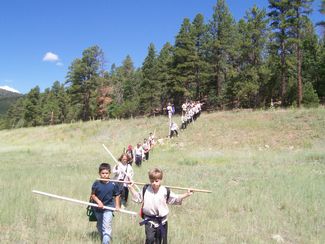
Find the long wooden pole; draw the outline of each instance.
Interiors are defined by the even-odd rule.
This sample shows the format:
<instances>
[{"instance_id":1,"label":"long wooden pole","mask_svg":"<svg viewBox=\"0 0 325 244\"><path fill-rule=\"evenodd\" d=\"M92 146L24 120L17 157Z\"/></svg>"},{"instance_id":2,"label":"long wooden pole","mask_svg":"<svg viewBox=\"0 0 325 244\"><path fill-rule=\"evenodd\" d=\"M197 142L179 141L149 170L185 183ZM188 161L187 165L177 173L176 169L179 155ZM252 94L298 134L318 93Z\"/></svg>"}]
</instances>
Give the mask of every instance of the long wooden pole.
<instances>
[{"instance_id":1,"label":"long wooden pole","mask_svg":"<svg viewBox=\"0 0 325 244\"><path fill-rule=\"evenodd\" d=\"M66 197L53 194L48 193L35 190L32 190L33 193L43 195L50 197L67 201L71 202L85 205L89 206L98 207L98 205L97 204L84 201L78 200L71 198ZM135 212L122 209L119 209L118 212L126 213L129 214L133 215L137 215L137 213ZM102 208L114 211L118 210L117 209L112 207L105 206Z\"/></svg>"},{"instance_id":2,"label":"long wooden pole","mask_svg":"<svg viewBox=\"0 0 325 244\"><path fill-rule=\"evenodd\" d=\"M192 188L188 188L175 186L166 186L168 185L164 186L172 189L187 190L189 190L194 192L211 193L213 192L209 190L208 190ZM131 184L144 185L148 184L149 183L137 182L125 181L109 179L101 179L101 178L97 180L105 181L109 181L121 183Z\"/></svg>"},{"instance_id":3,"label":"long wooden pole","mask_svg":"<svg viewBox=\"0 0 325 244\"><path fill-rule=\"evenodd\" d=\"M109 151L107 147L103 144L102 145L104 148L110 155L117 165L119 163L112 153Z\"/></svg>"}]
</instances>

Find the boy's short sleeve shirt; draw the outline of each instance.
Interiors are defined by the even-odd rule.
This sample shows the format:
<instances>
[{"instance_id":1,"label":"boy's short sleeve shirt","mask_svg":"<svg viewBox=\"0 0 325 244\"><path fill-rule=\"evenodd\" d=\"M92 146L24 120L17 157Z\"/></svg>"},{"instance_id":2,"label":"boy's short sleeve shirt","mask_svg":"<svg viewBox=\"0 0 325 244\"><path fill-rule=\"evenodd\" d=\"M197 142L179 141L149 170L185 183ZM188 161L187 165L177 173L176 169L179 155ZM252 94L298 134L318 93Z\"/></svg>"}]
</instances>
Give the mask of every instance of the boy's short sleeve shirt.
<instances>
[{"instance_id":1,"label":"boy's short sleeve shirt","mask_svg":"<svg viewBox=\"0 0 325 244\"><path fill-rule=\"evenodd\" d=\"M115 206L114 197L120 195L121 193L119 188L118 185L113 182L109 182L107 183L99 181L95 181L93 184L92 189L92 193L93 193L102 201L105 206L112 207L114 208Z\"/></svg>"}]
</instances>

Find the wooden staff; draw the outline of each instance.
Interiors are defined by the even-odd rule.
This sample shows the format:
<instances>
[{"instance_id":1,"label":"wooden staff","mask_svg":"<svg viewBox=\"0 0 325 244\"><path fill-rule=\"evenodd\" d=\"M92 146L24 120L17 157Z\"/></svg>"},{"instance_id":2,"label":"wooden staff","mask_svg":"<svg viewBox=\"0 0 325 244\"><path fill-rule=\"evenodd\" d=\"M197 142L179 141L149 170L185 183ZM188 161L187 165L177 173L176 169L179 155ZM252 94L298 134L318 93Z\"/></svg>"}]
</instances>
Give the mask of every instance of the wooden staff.
<instances>
[{"instance_id":1,"label":"wooden staff","mask_svg":"<svg viewBox=\"0 0 325 244\"><path fill-rule=\"evenodd\" d=\"M212 193L212 191L208 190L192 188L188 188L175 186L164 186L172 189L187 190L189 190L193 192ZM109 181L121 183L132 184L145 185L149 183L137 182L125 181L109 179L104 179L100 178L97 180L104 181Z\"/></svg>"},{"instance_id":2,"label":"wooden staff","mask_svg":"<svg viewBox=\"0 0 325 244\"><path fill-rule=\"evenodd\" d=\"M37 194L44 195L50 197L67 201L72 202L89 206L98 207L98 205L97 204L84 201L82 201L66 197L56 195L48 193L35 190L32 191L32 192ZM122 209L116 210L118 209L111 207L105 206L102 208L114 211L116 211L133 215L137 215L138 213L135 212Z\"/></svg>"}]
</instances>

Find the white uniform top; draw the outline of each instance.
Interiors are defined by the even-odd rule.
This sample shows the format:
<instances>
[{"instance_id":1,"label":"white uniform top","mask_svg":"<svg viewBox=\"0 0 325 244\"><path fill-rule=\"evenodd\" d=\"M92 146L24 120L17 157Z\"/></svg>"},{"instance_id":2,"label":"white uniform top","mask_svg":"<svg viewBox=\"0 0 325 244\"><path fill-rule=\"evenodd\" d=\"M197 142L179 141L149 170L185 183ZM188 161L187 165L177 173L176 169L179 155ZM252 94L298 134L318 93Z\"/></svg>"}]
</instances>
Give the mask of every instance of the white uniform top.
<instances>
[{"instance_id":1,"label":"white uniform top","mask_svg":"<svg viewBox=\"0 0 325 244\"><path fill-rule=\"evenodd\" d=\"M114 179L128 181L132 181L134 174L134 172L132 166L129 164L124 164L120 162L117 164L117 167L115 166L112 171L114 175ZM122 185L126 187L129 185L125 183Z\"/></svg>"},{"instance_id":2,"label":"white uniform top","mask_svg":"<svg viewBox=\"0 0 325 244\"><path fill-rule=\"evenodd\" d=\"M139 203L143 202L143 210L144 215L160 217L166 217L163 221L163 223L167 221L167 216L169 212L169 209L167 204L177 205L181 205L182 204L182 200L179 195L176 194L170 191L170 195L168 201L167 200L167 191L166 187L162 186L161 185L156 193L155 193L152 188L150 184L146 190L144 196L144 202L143 200L142 191L137 194L139 195L134 195L132 196L132 200ZM152 221L148 221L154 224L157 224Z\"/></svg>"},{"instance_id":3,"label":"white uniform top","mask_svg":"<svg viewBox=\"0 0 325 244\"><path fill-rule=\"evenodd\" d=\"M141 145L138 149L138 147L135 147L134 152L134 157L137 155L143 157L144 155L144 151Z\"/></svg>"},{"instance_id":4,"label":"white uniform top","mask_svg":"<svg viewBox=\"0 0 325 244\"><path fill-rule=\"evenodd\" d=\"M187 109L187 106L184 102L184 104L182 104L182 109L185 113Z\"/></svg>"},{"instance_id":5,"label":"white uniform top","mask_svg":"<svg viewBox=\"0 0 325 244\"><path fill-rule=\"evenodd\" d=\"M174 122L172 122L171 126L171 130L175 130L173 131L178 130L178 125Z\"/></svg>"},{"instance_id":6,"label":"white uniform top","mask_svg":"<svg viewBox=\"0 0 325 244\"><path fill-rule=\"evenodd\" d=\"M168 105L170 106L167 106L167 109L169 118L171 118L172 114L172 106Z\"/></svg>"}]
</instances>

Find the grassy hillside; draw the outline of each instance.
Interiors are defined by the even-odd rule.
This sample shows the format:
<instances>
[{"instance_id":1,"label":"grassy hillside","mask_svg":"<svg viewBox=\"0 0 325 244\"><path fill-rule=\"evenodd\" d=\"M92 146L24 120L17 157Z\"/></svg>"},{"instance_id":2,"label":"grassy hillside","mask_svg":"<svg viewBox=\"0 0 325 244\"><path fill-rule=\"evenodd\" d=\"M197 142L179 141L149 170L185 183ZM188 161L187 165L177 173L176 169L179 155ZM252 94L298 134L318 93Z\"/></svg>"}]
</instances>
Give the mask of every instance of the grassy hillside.
<instances>
[{"instance_id":1,"label":"grassy hillside","mask_svg":"<svg viewBox=\"0 0 325 244\"><path fill-rule=\"evenodd\" d=\"M169 217L169 243L257 243L325 243L325 110L320 108L308 110L291 110L223 112L204 114L176 138L171 140L165 140L165 144L157 146L150 155L150 161L144 163L140 169L134 165L135 181L147 181L147 170L158 165L165 171L165 184L213 190L213 194L197 193L184 201L182 206L171 206ZM168 119L163 117L137 119L102 121L33 128L0 131L0 151L1 159L0 184L1 188L0 213L0 243L99 243L95 225L87 220L85 207L66 202L32 194L33 189L87 201L92 183L97 177L98 165L102 162L114 163L102 146L103 142L117 157L128 144L133 145L155 130L158 137L165 137L168 133ZM139 218L117 213L113 221L113 243L144 243L144 228L138 225ZM138 212L140 206L130 202L129 209Z\"/></svg>"}]
</instances>

